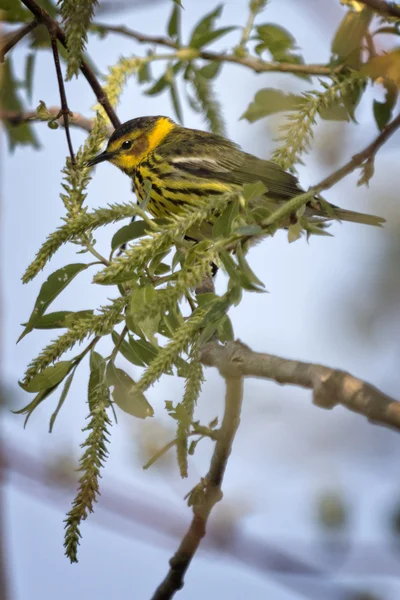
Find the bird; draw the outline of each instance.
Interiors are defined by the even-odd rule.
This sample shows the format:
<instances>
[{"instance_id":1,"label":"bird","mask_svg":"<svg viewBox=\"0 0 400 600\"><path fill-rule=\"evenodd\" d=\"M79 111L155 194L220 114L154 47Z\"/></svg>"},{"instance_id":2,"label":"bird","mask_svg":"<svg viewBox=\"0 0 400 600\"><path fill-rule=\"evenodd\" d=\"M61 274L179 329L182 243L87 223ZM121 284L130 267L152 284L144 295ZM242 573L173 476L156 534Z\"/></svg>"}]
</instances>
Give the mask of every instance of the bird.
<instances>
[{"instance_id":1,"label":"bird","mask_svg":"<svg viewBox=\"0 0 400 600\"><path fill-rule=\"evenodd\" d=\"M244 185L259 182L265 185L266 190L262 195L267 206L274 209L303 192L296 177L271 161L261 159L242 150L240 146L224 137L213 133L184 127L165 116L144 116L127 121L116 128L110 137L105 150L87 162L87 166L91 167L105 161L112 163L132 179L133 187L139 203L146 201L146 207L152 216L161 219L180 214L186 209L200 207L208 198L240 191ZM381 226L385 219L377 216L346 210L315 197L307 203L305 214L323 227L325 222L333 220L346 221L375 226ZM199 241L210 234L210 227L206 235L203 230L190 233L190 240ZM145 184L146 180L152 184L150 190ZM291 222L280 225L287 228Z\"/></svg>"}]
</instances>

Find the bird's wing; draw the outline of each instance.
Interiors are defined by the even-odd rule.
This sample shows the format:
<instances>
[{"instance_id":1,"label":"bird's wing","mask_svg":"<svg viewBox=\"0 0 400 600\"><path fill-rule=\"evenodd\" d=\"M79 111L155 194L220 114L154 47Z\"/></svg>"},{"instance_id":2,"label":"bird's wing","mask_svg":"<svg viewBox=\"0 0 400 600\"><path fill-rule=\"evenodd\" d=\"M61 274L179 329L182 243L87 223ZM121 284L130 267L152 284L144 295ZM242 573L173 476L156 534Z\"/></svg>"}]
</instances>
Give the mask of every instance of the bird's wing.
<instances>
[{"instance_id":1,"label":"bird's wing","mask_svg":"<svg viewBox=\"0 0 400 600\"><path fill-rule=\"evenodd\" d=\"M297 179L291 174L286 172L273 162L263 160L242 151L239 146L224 138L203 132L193 131L191 138L183 140L178 136L165 143L159 150L162 155L167 158L176 171L180 172L184 178L191 176L240 185L262 181L268 190L268 197L290 198L301 193L301 189L298 185Z\"/></svg>"}]
</instances>

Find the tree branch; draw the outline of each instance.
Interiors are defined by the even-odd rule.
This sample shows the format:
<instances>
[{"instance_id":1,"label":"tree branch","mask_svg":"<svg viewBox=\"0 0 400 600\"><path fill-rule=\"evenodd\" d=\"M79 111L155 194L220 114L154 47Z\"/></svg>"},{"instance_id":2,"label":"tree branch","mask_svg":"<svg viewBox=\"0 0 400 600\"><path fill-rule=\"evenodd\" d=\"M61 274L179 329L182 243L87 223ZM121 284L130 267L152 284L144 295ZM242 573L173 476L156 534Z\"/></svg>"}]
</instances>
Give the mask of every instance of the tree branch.
<instances>
[{"instance_id":1,"label":"tree branch","mask_svg":"<svg viewBox=\"0 0 400 600\"><path fill-rule=\"evenodd\" d=\"M312 186L321 191L330 188L365 162L372 161L378 151L400 126L400 114L386 126L383 129L374 141L370 144L362 151L354 155L350 161L320 182L317 186Z\"/></svg>"},{"instance_id":2,"label":"tree branch","mask_svg":"<svg viewBox=\"0 0 400 600\"><path fill-rule=\"evenodd\" d=\"M0 62L4 62L4 58L8 51L12 49L16 44L38 26L38 19L31 20L32 21L15 32L14 32L5 38L6 40L0 49Z\"/></svg>"},{"instance_id":3,"label":"tree branch","mask_svg":"<svg viewBox=\"0 0 400 600\"><path fill-rule=\"evenodd\" d=\"M216 53L198 50L198 57L205 60L235 63L249 68L257 73L268 72L281 72L299 74L306 74L318 76L329 76L339 72L342 68L341 65L334 67L318 64L310 64L306 65L281 62L267 62L255 57L247 56L242 57L232 54ZM159 36L149 36L123 26L113 26L94 22L91 26L105 32L117 33L134 39L140 43L146 43L160 45L175 49L183 54L186 50L192 52L197 51L192 48L181 48L174 42L167 37Z\"/></svg>"},{"instance_id":4,"label":"tree branch","mask_svg":"<svg viewBox=\"0 0 400 600\"><path fill-rule=\"evenodd\" d=\"M76 161L71 139L69 125L69 118L72 114L68 107L63 79L58 50L56 33L53 28L53 32L48 31L50 35L54 61L59 89L61 104L61 108L58 117L62 115L63 117L63 122L65 130L72 165L75 165Z\"/></svg>"},{"instance_id":5,"label":"tree branch","mask_svg":"<svg viewBox=\"0 0 400 600\"><path fill-rule=\"evenodd\" d=\"M22 123L29 122L48 122L41 119L36 110L31 110L23 112L15 111L8 111L0 110L0 119L8 122L13 125L17 126ZM94 120L86 117L79 113L72 112L69 122L70 125L84 130L88 132L92 131ZM60 107L51 107L47 109L49 113L57 117L57 121L60 125L64 126L64 121L62 117L58 118L60 114ZM114 128L109 127L108 134L110 136Z\"/></svg>"},{"instance_id":6,"label":"tree branch","mask_svg":"<svg viewBox=\"0 0 400 600\"><path fill-rule=\"evenodd\" d=\"M287 359L268 354L255 352L240 341L234 341L223 346L215 342L208 343L201 350L200 360L204 365L217 368L222 372L229 368L234 369L238 377L258 377L275 381L280 384L289 384L313 390L313 403L323 408L330 409L339 404L354 412L363 415L372 423L387 426L400 432L400 402L388 396L373 386L353 376L347 372L316 364Z\"/></svg>"},{"instance_id":7,"label":"tree branch","mask_svg":"<svg viewBox=\"0 0 400 600\"><path fill-rule=\"evenodd\" d=\"M361 0L362 3L376 11L382 14L395 17L400 18L400 7L396 6L393 2L387 2L383 0Z\"/></svg>"},{"instance_id":8,"label":"tree branch","mask_svg":"<svg viewBox=\"0 0 400 600\"><path fill-rule=\"evenodd\" d=\"M103 107L106 113L114 127L115 128L119 126L120 122L104 91L93 72L83 59L79 68L91 87L98 101ZM67 48L66 40L66 36L64 32L56 21L52 19L48 12L44 9L34 0L22 0L23 4L29 9L39 22L41 22L46 26L50 33L50 35L53 31L57 38L64 47Z\"/></svg>"},{"instance_id":9,"label":"tree branch","mask_svg":"<svg viewBox=\"0 0 400 600\"><path fill-rule=\"evenodd\" d=\"M204 480L191 492L190 501L193 505L193 518L189 528L182 540L177 551L170 561L170 570L165 578L153 595L152 600L169 600L183 587L185 574L206 532L206 526L208 518L215 504L222 499L221 485L229 457L231 453L233 441L239 425L243 394L243 378L229 365L224 365L221 369L221 375L225 377L226 385L225 410L221 427L219 431L211 461L209 472Z\"/></svg>"}]
</instances>

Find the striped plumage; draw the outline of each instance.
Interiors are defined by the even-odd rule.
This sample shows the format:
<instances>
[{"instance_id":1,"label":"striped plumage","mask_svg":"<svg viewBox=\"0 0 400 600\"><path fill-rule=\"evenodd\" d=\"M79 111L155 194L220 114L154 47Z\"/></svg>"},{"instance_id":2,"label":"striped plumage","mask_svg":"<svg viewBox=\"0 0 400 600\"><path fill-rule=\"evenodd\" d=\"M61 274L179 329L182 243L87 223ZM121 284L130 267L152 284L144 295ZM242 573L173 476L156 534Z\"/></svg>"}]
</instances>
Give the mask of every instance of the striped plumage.
<instances>
[{"instance_id":1,"label":"striped plumage","mask_svg":"<svg viewBox=\"0 0 400 600\"><path fill-rule=\"evenodd\" d=\"M146 207L154 217L163 217L181 211L185 205L199 206L202 200L211 196L240 189L245 184L261 181L267 188L266 200L276 206L302 192L295 177L272 162L263 160L244 152L234 143L220 136L210 133L181 127L165 116L136 118L123 124L116 129L110 138L106 150L87 164L91 166L107 159L132 178L137 198L141 201L146 197L145 180L151 181L150 199ZM325 219L331 218L379 226L384 220L379 217L345 210L332 206L328 216L316 199L308 204L307 213Z\"/></svg>"}]
</instances>

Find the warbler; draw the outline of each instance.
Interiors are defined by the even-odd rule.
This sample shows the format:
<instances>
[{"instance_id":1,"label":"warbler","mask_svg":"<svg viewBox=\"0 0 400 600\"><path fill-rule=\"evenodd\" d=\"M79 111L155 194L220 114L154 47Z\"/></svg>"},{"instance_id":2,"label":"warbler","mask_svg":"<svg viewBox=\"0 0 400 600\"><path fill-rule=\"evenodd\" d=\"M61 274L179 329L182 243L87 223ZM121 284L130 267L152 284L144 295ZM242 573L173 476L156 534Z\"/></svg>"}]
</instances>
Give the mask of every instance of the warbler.
<instances>
[{"instance_id":1,"label":"warbler","mask_svg":"<svg viewBox=\"0 0 400 600\"><path fill-rule=\"evenodd\" d=\"M148 196L147 210L155 217L162 218L181 212L188 206L197 207L206 199L213 196L241 190L243 184L261 182L266 186L265 201L277 208L284 202L302 193L297 178L270 161L263 160L245 152L235 143L219 135L199 130L182 127L166 116L147 116L130 120L117 127L109 139L106 150L87 162L89 167L107 160L132 178L134 190L140 203ZM334 219L378 226L385 221L382 217L345 210L314 198L307 203L306 216L315 217L320 223ZM151 182L150 192L145 184L146 180Z\"/></svg>"}]
</instances>

